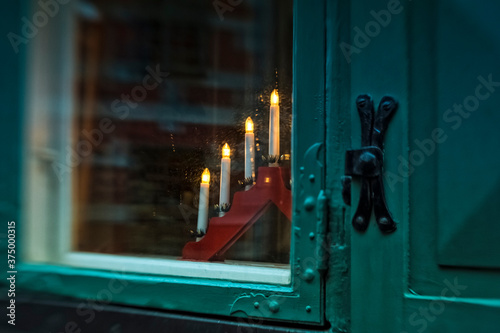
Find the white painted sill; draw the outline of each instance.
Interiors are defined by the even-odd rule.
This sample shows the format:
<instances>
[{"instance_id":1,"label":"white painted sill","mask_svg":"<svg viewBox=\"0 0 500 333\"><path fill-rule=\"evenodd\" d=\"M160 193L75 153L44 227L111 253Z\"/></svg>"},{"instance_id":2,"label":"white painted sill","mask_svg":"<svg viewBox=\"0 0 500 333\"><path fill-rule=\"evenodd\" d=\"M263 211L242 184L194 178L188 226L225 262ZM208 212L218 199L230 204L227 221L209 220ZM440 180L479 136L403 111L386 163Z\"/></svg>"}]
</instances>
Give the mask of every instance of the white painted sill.
<instances>
[{"instance_id":1,"label":"white painted sill","mask_svg":"<svg viewBox=\"0 0 500 333\"><path fill-rule=\"evenodd\" d=\"M69 252L62 256L61 264L74 267L108 270L123 272L181 277L211 279L226 280L236 282L260 283L278 285L289 285L291 282L291 274L289 265L260 264L237 261L229 261L225 263L200 262L186 261L171 259L101 254L78 252Z\"/></svg>"}]
</instances>

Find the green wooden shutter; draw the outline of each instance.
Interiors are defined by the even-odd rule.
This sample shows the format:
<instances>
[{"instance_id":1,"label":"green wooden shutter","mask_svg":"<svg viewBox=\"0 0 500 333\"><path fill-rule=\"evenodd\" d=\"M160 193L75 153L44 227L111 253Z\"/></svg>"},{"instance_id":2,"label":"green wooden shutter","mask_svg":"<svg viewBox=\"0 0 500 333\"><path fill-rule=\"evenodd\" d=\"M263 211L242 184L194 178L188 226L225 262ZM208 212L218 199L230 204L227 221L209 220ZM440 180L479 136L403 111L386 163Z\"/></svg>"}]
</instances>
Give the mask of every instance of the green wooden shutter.
<instances>
[{"instance_id":1,"label":"green wooden shutter","mask_svg":"<svg viewBox=\"0 0 500 333\"><path fill-rule=\"evenodd\" d=\"M500 8L495 0L477 3L461 0L419 1L374 1L356 0L338 16L338 25L332 25L331 30L348 28L334 44L341 67L350 81L348 108L330 108L331 112L344 113L351 123L352 148L360 148L360 125L354 102L357 95L365 93L371 94L376 104L384 94L392 95L400 102L399 109L389 125L385 143L385 186L388 205L398 223L398 230L386 236L380 232L373 218L367 231L362 233L353 230L348 216L345 223L351 235L351 285L350 308L352 332L497 332L500 326L500 225L497 220L500 212L500 156L497 152L500 145L500 68L498 64L500 53L500 24L496 16ZM353 181L352 207L347 210L352 215L356 209L361 182ZM353 46L349 64L340 48L342 40Z\"/></svg>"}]
</instances>

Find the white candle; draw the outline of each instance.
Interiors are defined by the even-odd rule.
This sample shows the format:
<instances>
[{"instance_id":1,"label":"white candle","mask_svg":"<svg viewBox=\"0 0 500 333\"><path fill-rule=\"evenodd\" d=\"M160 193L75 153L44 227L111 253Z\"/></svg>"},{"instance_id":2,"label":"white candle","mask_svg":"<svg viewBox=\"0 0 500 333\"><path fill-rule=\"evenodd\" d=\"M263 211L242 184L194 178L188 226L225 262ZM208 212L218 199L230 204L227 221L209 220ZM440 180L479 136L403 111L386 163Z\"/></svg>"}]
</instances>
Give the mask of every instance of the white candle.
<instances>
[{"instance_id":1,"label":"white candle","mask_svg":"<svg viewBox=\"0 0 500 333\"><path fill-rule=\"evenodd\" d=\"M279 113L279 97L278 93L276 89L274 89L271 95L270 117L269 122L269 155L273 157L278 157L280 153L280 142ZM269 166L277 166L279 163L269 163Z\"/></svg>"},{"instance_id":2,"label":"white candle","mask_svg":"<svg viewBox=\"0 0 500 333\"><path fill-rule=\"evenodd\" d=\"M249 117L246 119L245 126L246 131L245 136L245 179L251 178L253 183L255 176L255 149L253 128L254 126L252 119ZM245 190L248 190L252 185L247 185Z\"/></svg>"},{"instance_id":3,"label":"white candle","mask_svg":"<svg viewBox=\"0 0 500 333\"><path fill-rule=\"evenodd\" d=\"M210 173L207 167L202 174L202 180L200 186L199 207L198 211L197 230L200 233L206 233L208 222L208 216L209 194L209 189ZM198 236L197 241L198 241L202 238Z\"/></svg>"},{"instance_id":4,"label":"white candle","mask_svg":"<svg viewBox=\"0 0 500 333\"><path fill-rule=\"evenodd\" d=\"M221 170L220 188L219 207L221 208L219 216L224 216L224 212L222 210L223 205L227 205L230 204L230 171L231 165L230 152L230 148L226 142L222 149Z\"/></svg>"}]
</instances>

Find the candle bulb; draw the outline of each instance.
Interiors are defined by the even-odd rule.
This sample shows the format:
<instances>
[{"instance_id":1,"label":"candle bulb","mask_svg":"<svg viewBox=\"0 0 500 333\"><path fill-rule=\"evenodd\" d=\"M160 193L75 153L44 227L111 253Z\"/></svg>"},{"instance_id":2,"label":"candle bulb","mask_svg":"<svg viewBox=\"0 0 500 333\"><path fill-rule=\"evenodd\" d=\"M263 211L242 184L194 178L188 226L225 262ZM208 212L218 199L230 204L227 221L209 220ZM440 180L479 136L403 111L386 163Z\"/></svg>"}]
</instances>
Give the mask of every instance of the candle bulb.
<instances>
[{"instance_id":1,"label":"candle bulb","mask_svg":"<svg viewBox=\"0 0 500 333\"><path fill-rule=\"evenodd\" d=\"M280 153L280 139L279 116L279 97L278 93L276 89L274 89L271 95L270 117L269 122L269 154L270 156L278 158ZM269 163L269 166L278 166L277 160L276 163Z\"/></svg>"},{"instance_id":2,"label":"candle bulb","mask_svg":"<svg viewBox=\"0 0 500 333\"><path fill-rule=\"evenodd\" d=\"M222 210L222 206L230 204L230 175L231 169L230 148L226 142L222 149L221 169L220 190L219 204L220 208L219 216L224 216L224 212Z\"/></svg>"},{"instance_id":3,"label":"candle bulb","mask_svg":"<svg viewBox=\"0 0 500 333\"><path fill-rule=\"evenodd\" d=\"M245 123L245 131L246 129L245 138L245 179L250 178L252 179L252 185L255 177L255 146L253 129L254 125L252 119L248 117ZM245 189L247 190L252 186L250 185L246 185Z\"/></svg>"},{"instance_id":4,"label":"candle bulb","mask_svg":"<svg viewBox=\"0 0 500 333\"><path fill-rule=\"evenodd\" d=\"M199 204L197 225L197 229L198 233L206 233L208 222L208 217L209 195L209 191L210 173L207 167L202 174L200 188ZM198 236L197 241L198 241L202 238Z\"/></svg>"}]
</instances>

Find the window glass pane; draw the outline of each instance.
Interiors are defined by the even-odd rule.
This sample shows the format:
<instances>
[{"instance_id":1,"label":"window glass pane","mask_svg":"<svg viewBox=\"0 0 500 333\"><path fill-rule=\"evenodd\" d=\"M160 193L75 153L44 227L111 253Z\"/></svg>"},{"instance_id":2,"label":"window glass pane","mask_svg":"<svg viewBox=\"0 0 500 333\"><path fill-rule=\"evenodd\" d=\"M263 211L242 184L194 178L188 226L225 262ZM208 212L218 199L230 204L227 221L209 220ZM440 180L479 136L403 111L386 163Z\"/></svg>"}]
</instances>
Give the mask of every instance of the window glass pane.
<instances>
[{"instance_id":1,"label":"window glass pane","mask_svg":"<svg viewBox=\"0 0 500 333\"><path fill-rule=\"evenodd\" d=\"M128 255L169 257L200 260L239 260L285 264L289 262L291 227L291 193L290 189L292 60L292 0L223 1L167 0L88 0L80 2L77 15L76 58L76 102L73 152L82 160L74 174L74 202L76 206L72 247L76 251Z\"/></svg>"}]
</instances>

